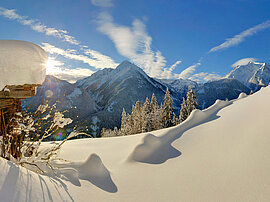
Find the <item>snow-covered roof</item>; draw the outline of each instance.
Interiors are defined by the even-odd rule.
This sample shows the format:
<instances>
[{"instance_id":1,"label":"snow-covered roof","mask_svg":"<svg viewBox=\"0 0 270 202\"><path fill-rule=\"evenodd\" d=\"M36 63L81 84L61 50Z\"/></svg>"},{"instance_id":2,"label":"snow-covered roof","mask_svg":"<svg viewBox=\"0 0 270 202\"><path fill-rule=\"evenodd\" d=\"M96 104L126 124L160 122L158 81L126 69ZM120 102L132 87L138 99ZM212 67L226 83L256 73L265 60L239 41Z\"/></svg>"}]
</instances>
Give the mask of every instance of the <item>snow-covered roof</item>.
<instances>
[{"instance_id":1,"label":"snow-covered roof","mask_svg":"<svg viewBox=\"0 0 270 202\"><path fill-rule=\"evenodd\" d=\"M12 40L0 40L0 90L2 90L5 85L10 85L33 84L40 84L44 81L46 74L46 65L48 57L45 51L39 46L29 42L24 41Z\"/></svg>"}]
</instances>

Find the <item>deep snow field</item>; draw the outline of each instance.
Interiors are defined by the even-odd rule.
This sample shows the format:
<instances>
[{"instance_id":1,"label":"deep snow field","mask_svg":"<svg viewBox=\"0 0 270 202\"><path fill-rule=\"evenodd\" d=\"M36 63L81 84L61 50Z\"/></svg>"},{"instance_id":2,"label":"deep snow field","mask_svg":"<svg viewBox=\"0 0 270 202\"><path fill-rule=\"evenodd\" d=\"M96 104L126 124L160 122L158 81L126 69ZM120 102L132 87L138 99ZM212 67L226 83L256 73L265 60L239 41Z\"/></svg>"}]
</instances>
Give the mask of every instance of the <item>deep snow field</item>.
<instances>
[{"instance_id":1,"label":"deep snow field","mask_svg":"<svg viewBox=\"0 0 270 202\"><path fill-rule=\"evenodd\" d=\"M148 133L121 137L90 139L70 140L63 145L58 156L67 162L58 163L62 177L56 178L40 175L0 158L0 201L99 201L121 201L125 202L134 201L138 202L155 201L241 201L270 201L270 87L265 87L255 94L245 97L242 93L237 101L218 101L211 107L203 111L195 110L187 120L178 126ZM42 147L45 148L52 143L43 143Z\"/></svg>"}]
</instances>

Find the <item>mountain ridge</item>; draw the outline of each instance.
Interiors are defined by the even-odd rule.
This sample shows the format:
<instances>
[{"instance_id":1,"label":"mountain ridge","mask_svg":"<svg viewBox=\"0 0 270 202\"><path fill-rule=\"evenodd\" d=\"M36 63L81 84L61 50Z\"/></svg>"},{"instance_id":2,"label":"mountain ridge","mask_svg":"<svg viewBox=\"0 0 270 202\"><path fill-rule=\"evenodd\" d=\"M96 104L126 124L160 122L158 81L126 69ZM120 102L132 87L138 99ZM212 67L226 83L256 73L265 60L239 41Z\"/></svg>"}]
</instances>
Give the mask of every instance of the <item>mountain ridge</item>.
<instances>
[{"instance_id":1,"label":"mountain ridge","mask_svg":"<svg viewBox=\"0 0 270 202\"><path fill-rule=\"evenodd\" d=\"M244 65L240 65L236 66L233 70L226 75L225 78L234 78L238 80L251 89L251 90L256 91L260 89L261 87L266 86L269 84L270 80L270 67L267 63L249 62L248 64Z\"/></svg>"},{"instance_id":2,"label":"mountain ridge","mask_svg":"<svg viewBox=\"0 0 270 202\"><path fill-rule=\"evenodd\" d=\"M178 115L182 98L185 97L189 86L192 86L197 94L201 110L211 105L218 99L236 99L241 92L249 93L250 89L236 79L229 78L225 78L215 81L199 84L193 81L181 79L169 80L157 79L149 77L142 69L128 61L124 61L114 69L108 68L98 71L86 78L79 80L74 84L71 84L66 81L58 79L52 76L47 76L43 85L38 88L37 96L28 99L24 102L25 106L29 106L32 111L45 99L48 92L53 91L50 100L64 100L62 110L72 108L71 113L68 114L79 123L83 121L85 129L98 136L100 130L104 127L109 128L120 127L121 114L124 107L129 114L133 105L138 101L144 103L146 97L151 98L152 94L155 93L158 103L162 103L167 87L170 91L174 102L175 113ZM51 105L56 102L51 101Z\"/></svg>"}]
</instances>

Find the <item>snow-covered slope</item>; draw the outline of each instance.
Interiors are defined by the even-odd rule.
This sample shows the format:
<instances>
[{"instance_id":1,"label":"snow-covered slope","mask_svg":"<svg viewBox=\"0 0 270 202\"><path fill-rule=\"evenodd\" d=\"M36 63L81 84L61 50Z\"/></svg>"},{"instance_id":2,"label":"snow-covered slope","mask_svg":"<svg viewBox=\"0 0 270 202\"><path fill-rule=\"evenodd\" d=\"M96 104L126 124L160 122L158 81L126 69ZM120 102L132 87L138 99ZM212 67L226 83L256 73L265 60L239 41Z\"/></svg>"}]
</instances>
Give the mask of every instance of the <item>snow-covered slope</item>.
<instances>
[{"instance_id":1,"label":"snow-covered slope","mask_svg":"<svg viewBox=\"0 0 270 202\"><path fill-rule=\"evenodd\" d=\"M270 88L266 87L254 94L246 97L244 94L240 94L241 99L234 101L218 101L211 107L202 111L196 109L187 120L178 126L148 133L122 137L74 140L65 143L58 156L70 161L61 165L63 177L52 179L48 177L38 175L17 166L4 160L0 160L1 171L0 176L0 198L6 201L37 201L41 200L64 201L186 201L244 201L270 201L270 160L269 156L270 128L270 109L269 105L270 97ZM51 143L44 143L43 147L47 147Z\"/></svg>"},{"instance_id":2,"label":"snow-covered slope","mask_svg":"<svg viewBox=\"0 0 270 202\"><path fill-rule=\"evenodd\" d=\"M254 91L258 90L260 87L269 85L270 79L270 67L268 64L264 63L253 62L250 62L246 65L241 65L234 68L230 73L225 76L227 78L235 78Z\"/></svg>"}]
</instances>

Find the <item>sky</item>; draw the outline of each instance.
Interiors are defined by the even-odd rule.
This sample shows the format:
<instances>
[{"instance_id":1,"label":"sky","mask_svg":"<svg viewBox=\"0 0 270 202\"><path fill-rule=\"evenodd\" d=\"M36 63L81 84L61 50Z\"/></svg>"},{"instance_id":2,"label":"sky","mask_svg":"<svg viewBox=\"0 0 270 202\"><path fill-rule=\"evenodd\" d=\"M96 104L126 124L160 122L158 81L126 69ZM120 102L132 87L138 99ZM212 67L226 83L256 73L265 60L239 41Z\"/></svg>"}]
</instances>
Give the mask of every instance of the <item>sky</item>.
<instances>
[{"instance_id":1,"label":"sky","mask_svg":"<svg viewBox=\"0 0 270 202\"><path fill-rule=\"evenodd\" d=\"M175 78L190 79L201 82L205 82L217 79L226 75L237 65L246 64L251 61L270 63L270 0L264 0L138 0L134 1L128 0L28 0L0 0L0 39L8 39L29 41L39 45L48 52L49 58L47 69L47 73L72 82L90 75L99 70L106 68L116 68L122 61L127 60L139 66L149 75L156 78Z\"/></svg>"}]
</instances>

